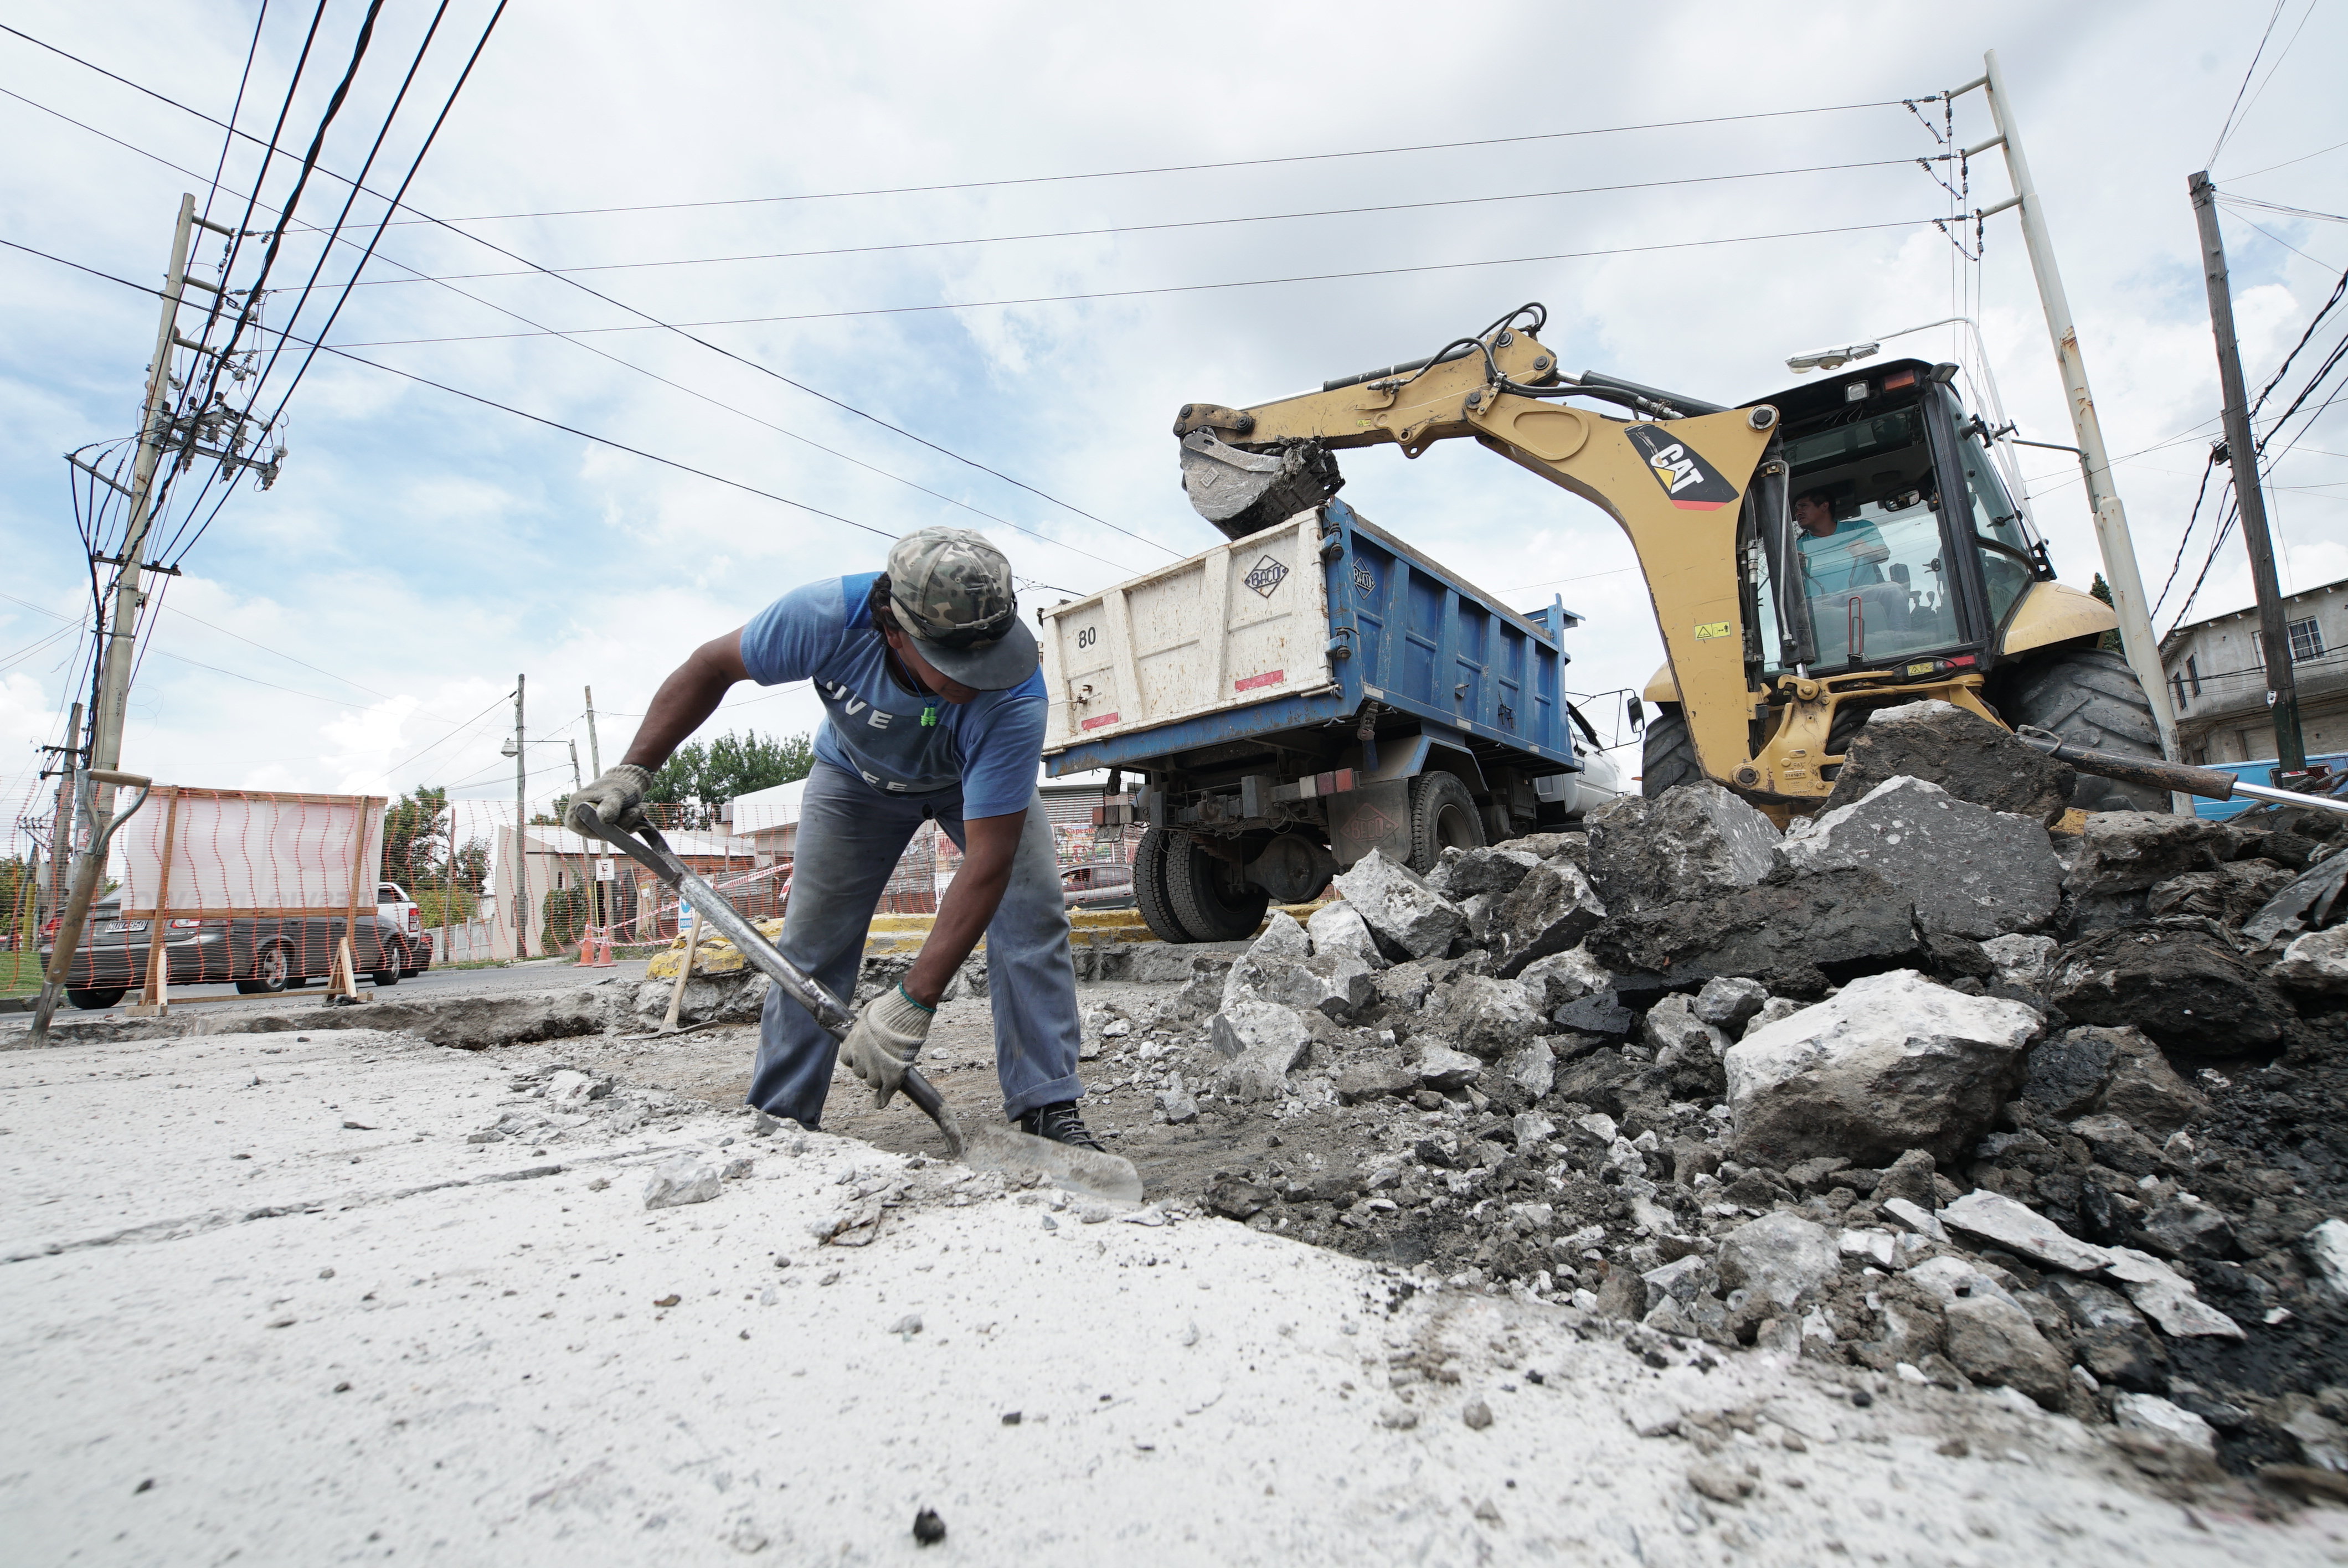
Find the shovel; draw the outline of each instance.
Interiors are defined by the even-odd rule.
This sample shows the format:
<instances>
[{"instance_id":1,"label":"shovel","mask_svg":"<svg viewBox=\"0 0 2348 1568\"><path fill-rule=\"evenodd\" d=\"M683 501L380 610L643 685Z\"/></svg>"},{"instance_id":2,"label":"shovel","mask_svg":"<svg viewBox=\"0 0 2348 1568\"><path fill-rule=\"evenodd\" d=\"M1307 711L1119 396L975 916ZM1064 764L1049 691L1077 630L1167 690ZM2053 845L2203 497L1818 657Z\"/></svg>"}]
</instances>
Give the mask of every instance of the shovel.
<instances>
[{"instance_id":1,"label":"shovel","mask_svg":"<svg viewBox=\"0 0 2348 1568\"><path fill-rule=\"evenodd\" d=\"M937 1125L955 1156L972 1168L1014 1175L1032 1174L1071 1191L1112 1201L1140 1202L1143 1184L1131 1163L1119 1156L1056 1143L987 1121L966 1129L919 1069L908 1068L901 1086L906 1096ZM698 919L706 920L838 1041L846 1040L855 1015L837 996L796 966L709 884L684 864L649 824L637 835L602 822L592 807L582 803L572 812L570 825L583 835L606 840L653 871L663 884L688 897Z\"/></svg>"}]
</instances>

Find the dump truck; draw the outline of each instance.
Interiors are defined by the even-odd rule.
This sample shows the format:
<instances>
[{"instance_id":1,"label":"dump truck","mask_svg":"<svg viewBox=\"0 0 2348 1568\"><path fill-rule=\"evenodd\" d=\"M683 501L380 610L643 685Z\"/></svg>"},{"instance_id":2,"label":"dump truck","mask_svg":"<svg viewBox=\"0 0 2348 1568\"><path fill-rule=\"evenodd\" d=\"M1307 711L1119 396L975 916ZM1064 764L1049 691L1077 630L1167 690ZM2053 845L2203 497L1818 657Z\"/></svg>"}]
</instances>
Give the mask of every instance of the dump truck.
<instances>
[{"instance_id":1,"label":"dump truck","mask_svg":"<svg viewBox=\"0 0 2348 1568\"><path fill-rule=\"evenodd\" d=\"M1615 796L1614 768L1564 689L1564 630L1580 621L1560 602L1524 614L1334 498L1318 499L1268 527L1241 531L1226 543L1100 592L1038 610L1049 710L1044 759L1055 775L1101 769L1137 777L1137 800L1121 810L1145 826L1134 860L1133 897L1147 925L1168 942L1228 940L1253 933L1270 902L1307 902L1372 849L1424 872L1449 847L1471 848L1564 819Z\"/></svg>"}]
</instances>

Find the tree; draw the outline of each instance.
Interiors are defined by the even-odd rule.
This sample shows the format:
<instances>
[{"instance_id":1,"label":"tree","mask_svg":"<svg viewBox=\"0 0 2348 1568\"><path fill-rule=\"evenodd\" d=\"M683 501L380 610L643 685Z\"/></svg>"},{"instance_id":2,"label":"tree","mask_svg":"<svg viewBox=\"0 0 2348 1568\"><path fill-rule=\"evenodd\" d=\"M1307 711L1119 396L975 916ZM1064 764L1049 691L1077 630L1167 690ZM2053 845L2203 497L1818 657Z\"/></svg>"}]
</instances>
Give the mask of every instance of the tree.
<instances>
[{"instance_id":1,"label":"tree","mask_svg":"<svg viewBox=\"0 0 2348 1568\"><path fill-rule=\"evenodd\" d=\"M442 819L449 813L446 788L418 786L412 794L405 794L385 812L381 877L405 885L412 895L421 887L443 886L448 825Z\"/></svg>"},{"instance_id":2,"label":"tree","mask_svg":"<svg viewBox=\"0 0 2348 1568\"><path fill-rule=\"evenodd\" d=\"M677 827L687 829L704 828L714 823L716 807L738 796L802 779L811 772L814 756L811 733L781 737L763 736L754 731L737 735L731 732L705 743L695 741L681 747L655 774L646 792L646 801L679 806Z\"/></svg>"},{"instance_id":3,"label":"tree","mask_svg":"<svg viewBox=\"0 0 2348 1568\"><path fill-rule=\"evenodd\" d=\"M2102 574L2096 572L2090 591L2092 596L2107 606L2114 606L2114 599L2112 590ZM2122 641L2117 630L2103 633L2097 646L2102 650L2118 651L2122 647Z\"/></svg>"}]
</instances>

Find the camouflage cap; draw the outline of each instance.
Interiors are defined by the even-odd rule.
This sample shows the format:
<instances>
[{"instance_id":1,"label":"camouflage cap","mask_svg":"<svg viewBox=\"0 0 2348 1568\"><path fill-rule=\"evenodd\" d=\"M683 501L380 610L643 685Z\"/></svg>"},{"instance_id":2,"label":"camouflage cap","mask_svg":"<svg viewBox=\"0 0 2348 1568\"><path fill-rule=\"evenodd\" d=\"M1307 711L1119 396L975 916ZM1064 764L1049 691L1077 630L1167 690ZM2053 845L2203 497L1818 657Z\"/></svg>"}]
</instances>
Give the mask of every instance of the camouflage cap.
<instances>
[{"instance_id":1,"label":"camouflage cap","mask_svg":"<svg viewBox=\"0 0 2348 1568\"><path fill-rule=\"evenodd\" d=\"M896 541L889 553L890 602L900 625L925 660L949 679L982 691L1006 690L1025 681L1038 667L1041 653L1034 635L1019 620L1010 562L998 548L977 531L942 527L922 528Z\"/></svg>"}]
</instances>

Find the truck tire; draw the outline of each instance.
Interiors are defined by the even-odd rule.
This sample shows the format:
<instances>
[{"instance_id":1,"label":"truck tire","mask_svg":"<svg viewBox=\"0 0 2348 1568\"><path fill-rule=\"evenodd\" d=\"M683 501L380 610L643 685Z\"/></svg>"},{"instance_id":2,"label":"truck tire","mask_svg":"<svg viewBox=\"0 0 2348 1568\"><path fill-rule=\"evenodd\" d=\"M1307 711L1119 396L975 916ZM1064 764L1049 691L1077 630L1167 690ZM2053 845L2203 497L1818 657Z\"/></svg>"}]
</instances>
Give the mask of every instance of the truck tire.
<instances>
[{"instance_id":1,"label":"truck tire","mask_svg":"<svg viewBox=\"0 0 2348 1568\"><path fill-rule=\"evenodd\" d=\"M237 990L243 994L275 994L285 990L294 968L289 948L281 942L265 947L255 955L252 977L235 981Z\"/></svg>"},{"instance_id":2,"label":"truck tire","mask_svg":"<svg viewBox=\"0 0 2348 1568\"><path fill-rule=\"evenodd\" d=\"M1659 704L1654 716L1648 721L1643 733L1642 792L1646 798L1656 798L1675 785L1700 782L1704 777L1683 708L1676 704Z\"/></svg>"},{"instance_id":3,"label":"truck tire","mask_svg":"<svg viewBox=\"0 0 2348 1568\"><path fill-rule=\"evenodd\" d=\"M1488 842L1483 818L1466 784L1453 774L1438 771L1423 774L1411 780L1411 852L1406 865L1421 876L1434 869L1445 847L1480 848Z\"/></svg>"},{"instance_id":4,"label":"truck tire","mask_svg":"<svg viewBox=\"0 0 2348 1568\"><path fill-rule=\"evenodd\" d=\"M2149 703L2132 669L2118 651L2089 648L2063 651L2025 663L2001 710L2011 723L2044 729L2087 748L2157 760L2162 756L2157 730ZM2073 806L2086 812L2128 810L2167 814L2171 809L2167 793L2149 786L2127 784L2079 772L2073 796Z\"/></svg>"},{"instance_id":5,"label":"truck tire","mask_svg":"<svg viewBox=\"0 0 2348 1568\"><path fill-rule=\"evenodd\" d=\"M1152 826L1144 833L1133 863L1133 884L1136 904L1148 927L1163 941L1179 944L1194 940L1175 914L1166 888L1169 847L1172 835L1163 827Z\"/></svg>"},{"instance_id":6,"label":"truck tire","mask_svg":"<svg viewBox=\"0 0 2348 1568\"><path fill-rule=\"evenodd\" d=\"M104 1010L116 1005L126 993L127 988L69 988L66 992L67 999L75 1009L88 1010Z\"/></svg>"},{"instance_id":7,"label":"truck tire","mask_svg":"<svg viewBox=\"0 0 2348 1568\"><path fill-rule=\"evenodd\" d=\"M1262 921L1269 900L1268 891L1246 881L1241 866L1210 854L1187 835L1171 835L1165 860L1165 887L1174 916L1194 941L1229 941L1251 937Z\"/></svg>"},{"instance_id":8,"label":"truck tire","mask_svg":"<svg viewBox=\"0 0 2348 1568\"><path fill-rule=\"evenodd\" d=\"M385 958L386 967L371 971L370 978L377 988L386 988L396 985L406 970L407 963L405 948L401 942L395 940L385 946Z\"/></svg>"}]
</instances>

